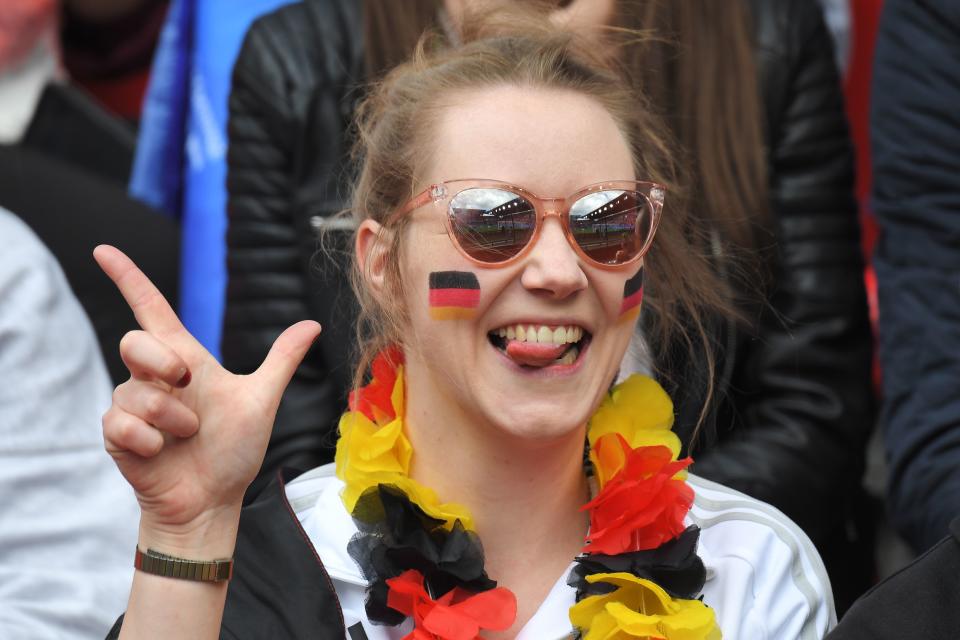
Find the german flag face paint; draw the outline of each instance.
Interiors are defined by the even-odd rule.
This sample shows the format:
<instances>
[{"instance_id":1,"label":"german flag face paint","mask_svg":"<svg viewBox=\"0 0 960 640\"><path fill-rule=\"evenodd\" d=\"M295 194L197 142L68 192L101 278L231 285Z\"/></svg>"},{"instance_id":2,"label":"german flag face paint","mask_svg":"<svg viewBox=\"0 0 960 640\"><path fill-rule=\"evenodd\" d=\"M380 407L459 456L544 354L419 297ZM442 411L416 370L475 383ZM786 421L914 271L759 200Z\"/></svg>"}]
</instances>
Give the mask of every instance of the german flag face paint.
<instances>
[{"instance_id":1,"label":"german flag face paint","mask_svg":"<svg viewBox=\"0 0 960 640\"><path fill-rule=\"evenodd\" d=\"M643 268L641 267L637 274L625 282L624 286L623 299L620 311L620 320L635 320L639 313L643 296Z\"/></svg>"},{"instance_id":2,"label":"german flag face paint","mask_svg":"<svg viewBox=\"0 0 960 640\"><path fill-rule=\"evenodd\" d=\"M455 271L442 271L429 273L429 294L430 316L434 319L440 320L469 318L473 316L480 300L480 288L478 280L475 274L471 272Z\"/></svg>"}]
</instances>

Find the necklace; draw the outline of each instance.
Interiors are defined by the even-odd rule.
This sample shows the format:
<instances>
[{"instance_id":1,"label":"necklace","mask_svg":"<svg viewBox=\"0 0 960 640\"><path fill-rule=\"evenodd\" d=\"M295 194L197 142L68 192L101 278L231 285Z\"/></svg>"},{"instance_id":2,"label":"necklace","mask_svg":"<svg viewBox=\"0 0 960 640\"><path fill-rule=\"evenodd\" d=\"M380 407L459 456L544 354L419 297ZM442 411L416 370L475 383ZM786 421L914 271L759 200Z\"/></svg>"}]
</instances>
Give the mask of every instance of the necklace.
<instances>
[{"instance_id":1,"label":"necklace","mask_svg":"<svg viewBox=\"0 0 960 640\"><path fill-rule=\"evenodd\" d=\"M721 637L713 611L698 598L705 580L705 566L695 553L700 529L682 523L693 502L693 490L684 482L691 458L679 460L680 440L670 429L673 419L672 403L661 387L649 377L634 375L613 389L590 420L587 432L590 466L599 491L582 509L590 513L590 529L567 583L578 593L569 614L572 627L585 640L717 640ZM462 505L441 502L435 492L411 479L408 474L413 450L403 430L404 408L403 357L398 349L387 349L373 361L371 382L350 396L350 410L341 417L335 462L336 474L345 484L341 497L359 530L347 547L369 584L366 605L367 617L376 624L397 625L410 617L415 627L403 640L474 640L482 630L507 630L516 618L516 599L510 591L497 585L485 572L482 546L469 511Z\"/></svg>"}]
</instances>

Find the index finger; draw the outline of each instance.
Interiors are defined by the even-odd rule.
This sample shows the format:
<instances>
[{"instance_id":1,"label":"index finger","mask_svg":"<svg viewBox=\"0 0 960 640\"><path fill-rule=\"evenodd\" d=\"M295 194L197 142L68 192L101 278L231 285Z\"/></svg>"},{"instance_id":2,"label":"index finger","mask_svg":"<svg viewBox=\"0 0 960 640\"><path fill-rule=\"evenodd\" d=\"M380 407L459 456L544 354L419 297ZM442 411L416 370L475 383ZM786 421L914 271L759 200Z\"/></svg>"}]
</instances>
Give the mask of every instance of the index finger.
<instances>
[{"instance_id":1,"label":"index finger","mask_svg":"<svg viewBox=\"0 0 960 640\"><path fill-rule=\"evenodd\" d=\"M153 335L172 335L187 332L178 317L162 294L129 257L119 250L109 245L99 245L94 250L93 255L100 267L116 285L142 328Z\"/></svg>"}]
</instances>

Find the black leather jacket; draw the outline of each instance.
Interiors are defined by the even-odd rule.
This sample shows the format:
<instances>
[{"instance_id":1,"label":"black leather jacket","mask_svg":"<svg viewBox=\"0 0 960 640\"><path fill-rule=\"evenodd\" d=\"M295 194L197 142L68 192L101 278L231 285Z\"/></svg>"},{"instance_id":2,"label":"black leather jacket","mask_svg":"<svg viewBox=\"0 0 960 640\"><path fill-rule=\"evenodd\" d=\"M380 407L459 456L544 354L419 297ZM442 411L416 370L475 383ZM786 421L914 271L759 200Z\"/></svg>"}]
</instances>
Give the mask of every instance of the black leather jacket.
<instances>
[{"instance_id":1,"label":"black leather jacket","mask_svg":"<svg viewBox=\"0 0 960 640\"><path fill-rule=\"evenodd\" d=\"M324 330L294 376L281 402L263 468L248 495L254 494L282 466L309 469L332 460L338 419L346 404L346 393L352 378L350 355L354 339L355 302L344 273L347 260L331 260L318 248L318 223L347 206L347 129L354 110L354 89L363 79L361 2L354 0L313 0L288 5L256 21L249 30L234 68L228 123L228 284L222 343L223 365L231 371L249 373L257 368L277 336L290 324L309 317L320 322ZM329 239L335 249L346 250L352 237L349 233L331 233Z\"/></svg>"},{"instance_id":2,"label":"black leather jacket","mask_svg":"<svg viewBox=\"0 0 960 640\"><path fill-rule=\"evenodd\" d=\"M853 186L852 158L831 42L814 0L751 0L757 36L757 58L766 113L773 211L779 240L776 285L756 335L729 335L721 393L727 398L717 413L717 438L697 456L696 472L779 506L819 543L841 521L848 487L860 478L864 442L873 422L869 375L871 342L867 318ZM349 290L328 260L320 273L311 267L317 247L314 225L346 205L345 133L363 71L362 3L355 0L309 0L282 8L252 25L236 65L230 106L228 270L229 280L223 351L226 367L247 372L257 367L275 337L289 324L309 316L325 325L319 345L312 350L285 394L262 475L268 477L280 463L310 467L331 458L334 430L349 379L348 352L352 329ZM678 431L688 438L696 398L678 404Z\"/></svg>"}]
</instances>

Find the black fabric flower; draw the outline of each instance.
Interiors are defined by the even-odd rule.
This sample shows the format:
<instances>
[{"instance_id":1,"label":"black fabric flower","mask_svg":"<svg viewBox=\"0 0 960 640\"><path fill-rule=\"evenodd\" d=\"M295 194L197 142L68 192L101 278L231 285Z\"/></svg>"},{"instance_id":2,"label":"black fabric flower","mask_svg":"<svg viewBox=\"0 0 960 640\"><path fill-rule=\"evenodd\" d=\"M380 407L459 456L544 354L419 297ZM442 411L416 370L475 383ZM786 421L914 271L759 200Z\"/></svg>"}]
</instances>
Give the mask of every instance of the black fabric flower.
<instances>
[{"instance_id":1,"label":"black fabric flower","mask_svg":"<svg viewBox=\"0 0 960 640\"><path fill-rule=\"evenodd\" d=\"M474 593L496 588L496 583L485 574L482 545L476 533L465 530L458 520L452 530L445 530L443 521L430 517L395 486L381 484L364 492L359 499L352 515L360 532L348 543L348 551L370 584L366 606L367 616L373 622L389 625L399 625L407 616L387 607L387 581L411 569L419 571L425 578L425 586L431 597L437 598L458 586Z\"/></svg>"},{"instance_id":2,"label":"black fabric flower","mask_svg":"<svg viewBox=\"0 0 960 640\"><path fill-rule=\"evenodd\" d=\"M584 554L576 558L577 563L568 579L568 584L577 589L577 601L591 595L601 595L612 591L616 588L610 584L599 582L591 584L586 581L586 576L591 574L624 572L652 581L661 587L674 598L694 599L701 593L706 577L706 572L702 561L696 553L700 530L697 526L691 525L676 538L654 549L613 555L593 554Z\"/></svg>"}]
</instances>

